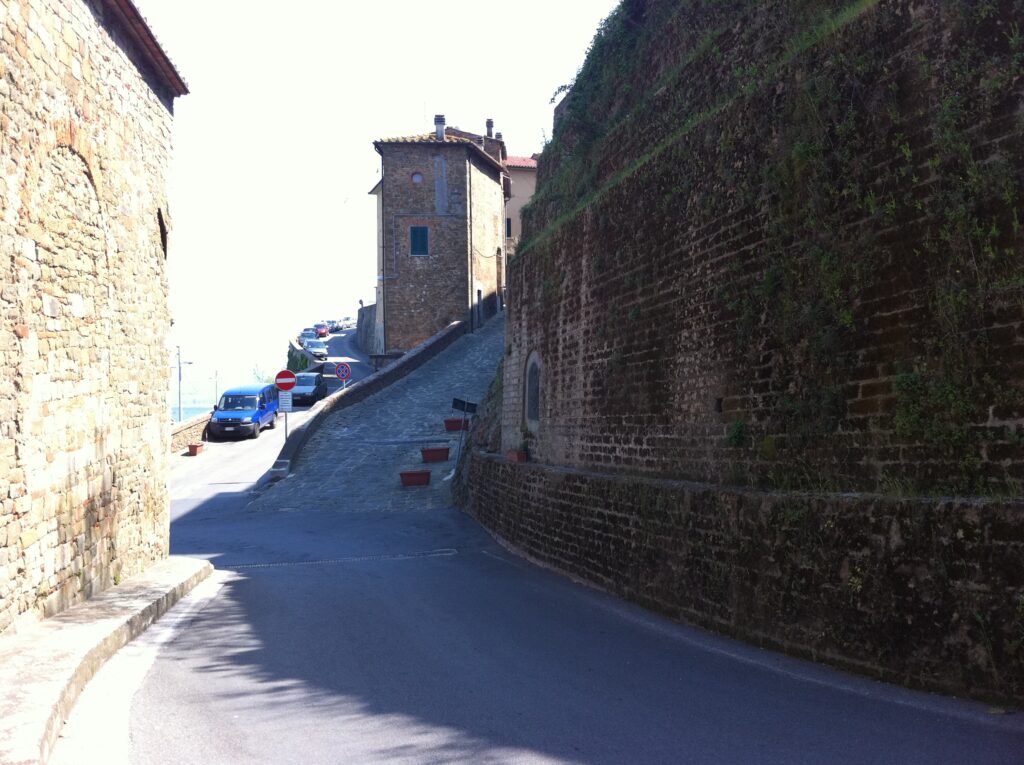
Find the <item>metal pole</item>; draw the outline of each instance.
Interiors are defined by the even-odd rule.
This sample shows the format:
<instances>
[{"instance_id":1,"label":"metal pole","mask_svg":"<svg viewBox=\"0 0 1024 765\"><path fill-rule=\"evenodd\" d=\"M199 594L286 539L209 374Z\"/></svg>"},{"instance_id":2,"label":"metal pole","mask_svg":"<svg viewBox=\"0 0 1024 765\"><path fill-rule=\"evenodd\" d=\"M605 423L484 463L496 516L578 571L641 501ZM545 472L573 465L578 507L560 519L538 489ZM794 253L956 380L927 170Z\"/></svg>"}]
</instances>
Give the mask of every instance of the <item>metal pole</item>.
<instances>
[{"instance_id":1,"label":"metal pole","mask_svg":"<svg viewBox=\"0 0 1024 765\"><path fill-rule=\"evenodd\" d=\"M285 418L285 439L287 442L288 434L288 413L287 410L284 414Z\"/></svg>"},{"instance_id":2,"label":"metal pole","mask_svg":"<svg viewBox=\"0 0 1024 765\"><path fill-rule=\"evenodd\" d=\"M178 386L178 422L182 422L182 404L181 400L182 382L182 370L180 346L178 344L177 349Z\"/></svg>"}]
</instances>

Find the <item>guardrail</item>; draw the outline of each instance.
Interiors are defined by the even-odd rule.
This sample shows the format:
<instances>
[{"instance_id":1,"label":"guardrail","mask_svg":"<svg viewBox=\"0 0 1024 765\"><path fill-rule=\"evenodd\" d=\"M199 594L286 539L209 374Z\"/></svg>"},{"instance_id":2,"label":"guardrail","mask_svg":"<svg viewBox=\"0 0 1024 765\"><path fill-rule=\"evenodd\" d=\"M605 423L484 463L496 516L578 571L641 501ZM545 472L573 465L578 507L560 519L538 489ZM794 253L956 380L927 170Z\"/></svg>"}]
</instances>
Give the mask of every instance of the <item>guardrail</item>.
<instances>
[{"instance_id":1,"label":"guardrail","mask_svg":"<svg viewBox=\"0 0 1024 765\"><path fill-rule=\"evenodd\" d=\"M328 413L338 408L350 406L367 398L407 375L437 355L467 331L468 325L463 321L457 321L402 356L388 366L345 388L335 392L312 407L313 415L305 422L292 430L270 472L271 478L275 480L286 477L299 457L302 449L310 437L323 423Z\"/></svg>"}]
</instances>

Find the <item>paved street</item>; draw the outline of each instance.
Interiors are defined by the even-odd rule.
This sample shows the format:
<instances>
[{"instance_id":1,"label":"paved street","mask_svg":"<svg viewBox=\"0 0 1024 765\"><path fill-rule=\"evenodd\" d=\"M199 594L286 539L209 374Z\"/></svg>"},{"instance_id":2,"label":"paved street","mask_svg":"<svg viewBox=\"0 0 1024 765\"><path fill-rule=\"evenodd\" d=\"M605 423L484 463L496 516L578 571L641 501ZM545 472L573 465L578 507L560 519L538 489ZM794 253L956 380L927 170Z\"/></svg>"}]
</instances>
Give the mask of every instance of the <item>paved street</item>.
<instances>
[{"instance_id":1,"label":"paved street","mask_svg":"<svg viewBox=\"0 0 1024 765\"><path fill-rule=\"evenodd\" d=\"M119 752L136 763L491 763L1022 763L1024 724L1015 716L989 714L985 707L905 691L755 649L672 623L536 567L503 550L475 521L451 508L445 476L454 462L434 466L430 488L400 488L398 469L419 466L419 446L453 441L441 426L453 396L480 400L503 353L503 326L496 320L384 392L334 414L314 436L290 478L242 501L218 505L212 496L173 521L173 551L208 557L223 574L170 613L184 614L170 631L109 664L78 707L122 710L100 723L71 725L58 762L81 762Z\"/></svg>"}]
</instances>

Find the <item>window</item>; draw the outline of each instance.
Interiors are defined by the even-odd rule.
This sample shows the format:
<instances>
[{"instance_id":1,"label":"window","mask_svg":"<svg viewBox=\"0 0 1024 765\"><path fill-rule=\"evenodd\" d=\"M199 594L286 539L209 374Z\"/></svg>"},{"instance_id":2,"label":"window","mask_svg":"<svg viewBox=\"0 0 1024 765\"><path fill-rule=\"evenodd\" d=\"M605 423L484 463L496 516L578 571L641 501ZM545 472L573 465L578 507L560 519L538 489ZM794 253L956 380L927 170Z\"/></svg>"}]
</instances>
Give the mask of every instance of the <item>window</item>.
<instances>
[{"instance_id":1,"label":"window","mask_svg":"<svg viewBox=\"0 0 1024 765\"><path fill-rule=\"evenodd\" d=\"M412 183L418 185L422 183L423 179L423 175L418 172L414 172L411 176Z\"/></svg>"},{"instance_id":2,"label":"window","mask_svg":"<svg viewBox=\"0 0 1024 765\"><path fill-rule=\"evenodd\" d=\"M429 254L428 245L428 227L424 226L410 226L410 255L417 256L425 256Z\"/></svg>"},{"instance_id":3,"label":"window","mask_svg":"<svg viewBox=\"0 0 1024 765\"><path fill-rule=\"evenodd\" d=\"M165 260L167 259L168 249L168 232L162 211L158 207L157 215L161 248Z\"/></svg>"},{"instance_id":4,"label":"window","mask_svg":"<svg viewBox=\"0 0 1024 765\"><path fill-rule=\"evenodd\" d=\"M512 237L512 219L509 217L507 217L505 223L506 223L506 231L505 235L507 239Z\"/></svg>"}]
</instances>

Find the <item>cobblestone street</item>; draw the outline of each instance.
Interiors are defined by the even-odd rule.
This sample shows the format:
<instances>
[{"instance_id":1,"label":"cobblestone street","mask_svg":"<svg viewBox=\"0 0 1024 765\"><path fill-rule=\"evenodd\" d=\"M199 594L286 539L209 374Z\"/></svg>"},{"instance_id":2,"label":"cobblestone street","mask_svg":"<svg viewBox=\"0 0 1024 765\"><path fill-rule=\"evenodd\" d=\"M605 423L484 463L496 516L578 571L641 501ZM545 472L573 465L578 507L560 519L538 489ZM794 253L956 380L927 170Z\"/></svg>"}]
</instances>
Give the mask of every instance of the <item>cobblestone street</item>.
<instances>
[{"instance_id":1,"label":"cobblestone street","mask_svg":"<svg viewBox=\"0 0 1024 765\"><path fill-rule=\"evenodd\" d=\"M248 509L259 511L278 511L371 512L403 512L435 510L451 506L450 481L443 480L454 468L460 433L444 431L444 419L451 416L451 400L456 397L475 402L482 400L494 376L504 346L504 316L494 319L478 332L464 336L430 362L383 391L358 404L333 412L307 443L292 474L259 497ZM430 467L431 485L424 487L401 487L398 471ZM420 448L433 445L450 447L450 459L446 462L422 464Z\"/></svg>"}]
</instances>

